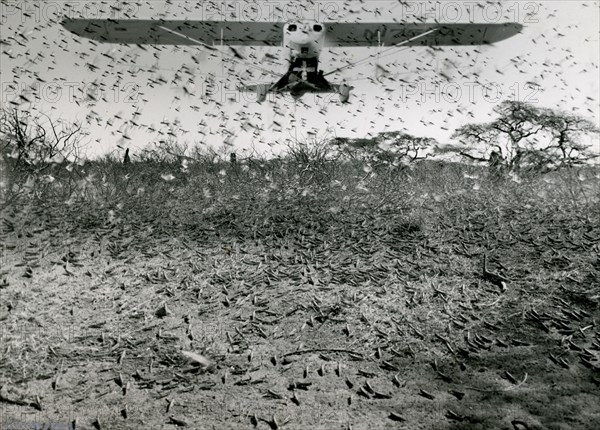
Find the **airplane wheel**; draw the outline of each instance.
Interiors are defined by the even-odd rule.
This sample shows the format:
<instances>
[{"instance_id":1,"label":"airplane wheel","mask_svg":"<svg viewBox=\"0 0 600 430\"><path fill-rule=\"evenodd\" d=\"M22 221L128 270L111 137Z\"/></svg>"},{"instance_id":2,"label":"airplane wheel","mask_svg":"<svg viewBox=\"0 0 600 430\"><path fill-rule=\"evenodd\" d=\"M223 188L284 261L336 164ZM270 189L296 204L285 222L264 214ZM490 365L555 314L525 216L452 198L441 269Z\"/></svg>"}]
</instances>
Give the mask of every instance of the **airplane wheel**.
<instances>
[{"instance_id":1,"label":"airplane wheel","mask_svg":"<svg viewBox=\"0 0 600 430\"><path fill-rule=\"evenodd\" d=\"M266 85L257 85L256 90L257 98L257 102L260 103L264 102L266 99L267 94L268 90L268 86Z\"/></svg>"},{"instance_id":2,"label":"airplane wheel","mask_svg":"<svg viewBox=\"0 0 600 430\"><path fill-rule=\"evenodd\" d=\"M340 101L342 103L347 103L349 99L351 87L345 84L341 84L339 87L339 91Z\"/></svg>"}]
</instances>

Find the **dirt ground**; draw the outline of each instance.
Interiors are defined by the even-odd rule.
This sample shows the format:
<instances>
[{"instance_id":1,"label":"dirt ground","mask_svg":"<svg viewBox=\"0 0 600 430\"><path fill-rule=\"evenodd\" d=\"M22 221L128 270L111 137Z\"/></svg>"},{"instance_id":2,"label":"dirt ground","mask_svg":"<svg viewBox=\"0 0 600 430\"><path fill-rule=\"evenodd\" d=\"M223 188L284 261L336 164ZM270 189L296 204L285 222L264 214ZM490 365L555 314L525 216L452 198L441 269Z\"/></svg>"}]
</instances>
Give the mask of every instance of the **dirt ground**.
<instances>
[{"instance_id":1,"label":"dirt ground","mask_svg":"<svg viewBox=\"0 0 600 430\"><path fill-rule=\"evenodd\" d=\"M447 211L414 223L400 211L363 209L324 212L308 207L275 209L259 228L250 229L242 215L221 214L188 223L178 219L156 221L128 213L104 222L62 216L32 205L3 213L0 327L2 429L169 429L179 427L198 429L567 429L600 429L600 308L599 215L561 212L519 205L495 209L490 213ZM482 255L489 255L488 270L496 275L483 275Z\"/></svg>"}]
</instances>

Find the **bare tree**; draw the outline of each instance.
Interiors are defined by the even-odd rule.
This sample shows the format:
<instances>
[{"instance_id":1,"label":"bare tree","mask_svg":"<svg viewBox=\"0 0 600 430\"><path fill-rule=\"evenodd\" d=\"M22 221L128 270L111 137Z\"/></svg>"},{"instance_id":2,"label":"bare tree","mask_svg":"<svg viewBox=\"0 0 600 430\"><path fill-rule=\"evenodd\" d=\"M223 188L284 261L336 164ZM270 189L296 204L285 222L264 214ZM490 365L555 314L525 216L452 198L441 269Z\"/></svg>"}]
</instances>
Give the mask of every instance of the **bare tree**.
<instances>
[{"instance_id":1,"label":"bare tree","mask_svg":"<svg viewBox=\"0 0 600 430\"><path fill-rule=\"evenodd\" d=\"M287 156L297 164L305 167L310 166L319 167L337 158L337 155L329 143L329 139L326 137L313 136L312 138L301 138L293 137L285 143Z\"/></svg>"},{"instance_id":2,"label":"bare tree","mask_svg":"<svg viewBox=\"0 0 600 430\"><path fill-rule=\"evenodd\" d=\"M187 142L183 142L177 139L177 137L173 135L168 135L167 137L161 138L157 141L153 142L142 149L139 155L141 160L165 163L180 163L184 160L189 160L193 162L194 158L187 155L189 148Z\"/></svg>"},{"instance_id":3,"label":"bare tree","mask_svg":"<svg viewBox=\"0 0 600 430\"><path fill-rule=\"evenodd\" d=\"M81 125L77 123L69 124L61 120L54 120L45 114L20 109L16 107L11 107L1 110L0 117L0 134L2 138L2 150L5 156L14 160L12 164L16 169L37 172L43 171L53 162L59 162L70 158L78 160L81 155Z\"/></svg>"}]
</instances>

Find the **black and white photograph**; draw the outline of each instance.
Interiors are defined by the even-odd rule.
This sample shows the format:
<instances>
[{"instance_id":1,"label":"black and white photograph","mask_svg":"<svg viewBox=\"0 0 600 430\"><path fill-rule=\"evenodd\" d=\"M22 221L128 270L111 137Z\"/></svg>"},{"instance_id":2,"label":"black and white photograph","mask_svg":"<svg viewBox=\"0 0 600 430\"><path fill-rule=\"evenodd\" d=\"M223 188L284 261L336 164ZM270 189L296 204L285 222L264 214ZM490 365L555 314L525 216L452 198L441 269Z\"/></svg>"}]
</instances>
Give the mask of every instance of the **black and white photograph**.
<instances>
[{"instance_id":1,"label":"black and white photograph","mask_svg":"<svg viewBox=\"0 0 600 430\"><path fill-rule=\"evenodd\" d=\"M47 0L0 0L0 428L8 430L142 429L373 430L382 429L589 430L600 429L600 1L582 0L257 0Z\"/></svg>"}]
</instances>

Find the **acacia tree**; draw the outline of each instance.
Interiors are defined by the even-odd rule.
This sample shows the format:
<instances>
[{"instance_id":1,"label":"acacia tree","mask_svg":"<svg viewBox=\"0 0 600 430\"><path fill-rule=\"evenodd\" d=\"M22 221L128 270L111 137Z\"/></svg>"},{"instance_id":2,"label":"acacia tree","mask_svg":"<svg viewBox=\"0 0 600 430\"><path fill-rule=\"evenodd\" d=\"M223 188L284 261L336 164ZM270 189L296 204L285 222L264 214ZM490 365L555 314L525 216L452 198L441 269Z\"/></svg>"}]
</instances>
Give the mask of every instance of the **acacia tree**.
<instances>
[{"instance_id":1,"label":"acacia tree","mask_svg":"<svg viewBox=\"0 0 600 430\"><path fill-rule=\"evenodd\" d=\"M523 102L513 101L505 101L494 108L494 112L498 114L498 118L490 123L474 124L466 124L455 131L452 137L459 139L464 148L457 151L462 156L473 160L490 162L492 158L498 164L510 170L519 170L524 153L525 141L540 132L543 128L539 121L540 113L536 107Z\"/></svg>"},{"instance_id":2,"label":"acacia tree","mask_svg":"<svg viewBox=\"0 0 600 430\"><path fill-rule=\"evenodd\" d=\"M13 167L18 170L25 170L38 173L44 170L53 162L60 162L69 158L79 160L81 153L82 145L80 144L81 132L81 125L76 123L70 124L60 120L54 120L47 115L19 109L18 107L10 107L0 112L0 135L2 139L2 154L12 160Z\"/></svg>"},{"instance_id":3,"label":"acacia tree","mask_svg":"<svg viewBox=\"0 0 600 430\"><path fill-rule=\"evenodd\" d=\"M428 149L433 147L436 143L435 139L423 137L414 136L410 134L398 131L389 131L387 132L381 132L372 138L343 138L337 137L332 140L333 144L338 146L341 152L354 157L358 156L362 159L379 164L398 166L402 164L409 164L415 161L427 158L429 156Z\"/></svg>"},{"instance_id":4,"label":"acacia tree","mask_svg":"<svg viewBox=\"0 0 600 430\"><path fill-rule=\"evenodd\" d=\"M452 136L460 141L459 146L450 146L445 149L446 152L455 152L468 159L487 163L496 171L506 170L513 172L527 166L537 170L553 170L566 164L573 165L575 161L584 162L594 157L587 146L578 140L584 135L599 132L591 122L578 116L546 108L540 108L527 103L516 101L504 101L493 110L498 116L497 120L487 123L465 125L456 130Z\"/></svg>"},{"instance_id":5,"label":"acacia tree","mask_svg":"<svg viewBox=\"0 0 600 430\"><path fill-rule=\"evenodd\" d=\"M392 132L382 132L377 135L375 139L380 150L384 152L384 155L389 156L394 160L398 160L402 162L410 163L418 160L427 158L429 155L428 150L436 144L436 140L432 138L415 136L402 132L394 131Z\"/></svg>"},{"instance_id":6,"label":"acacia tree","mask_svg":"<svg viewBox=\"0 0 600 430\"><path fill-rule=\"evenodd\" d=\"M591 150L591 144L585 142L585 136L596 135L600 133L600 129L587 119L572 113L549 109L543 109L541 117L541 122L545 130L551 137L550 143L544 148L544 158L555 167L580 165L600 156L600 154L594 154Z\"/></svg>"}]
</instances>

